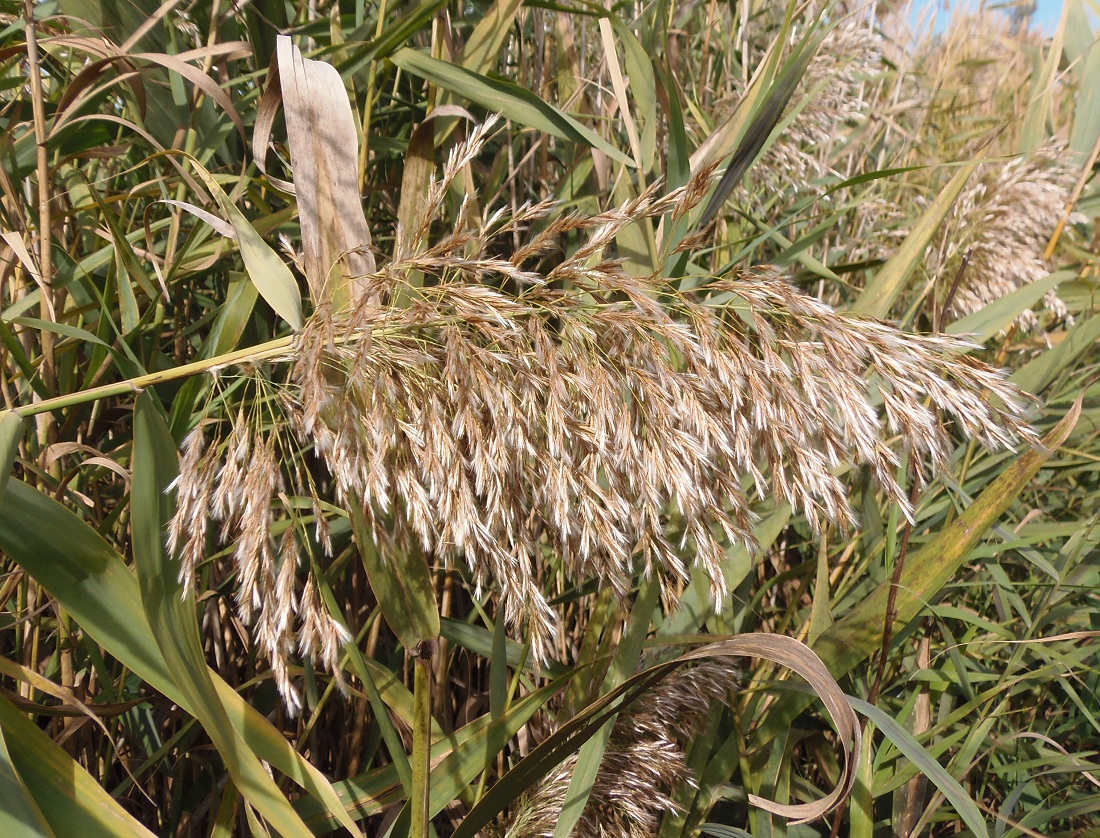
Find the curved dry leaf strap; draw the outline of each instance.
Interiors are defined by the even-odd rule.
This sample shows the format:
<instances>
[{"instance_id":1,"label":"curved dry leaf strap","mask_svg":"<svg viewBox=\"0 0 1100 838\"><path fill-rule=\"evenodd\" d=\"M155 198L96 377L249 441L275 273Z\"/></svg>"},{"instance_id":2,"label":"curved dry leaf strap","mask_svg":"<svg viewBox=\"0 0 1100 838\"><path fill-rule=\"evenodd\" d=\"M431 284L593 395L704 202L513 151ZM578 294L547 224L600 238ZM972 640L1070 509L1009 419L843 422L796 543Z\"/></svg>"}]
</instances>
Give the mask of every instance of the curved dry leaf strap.
<instances>
[{"instance_id":1,"label":"curved dry leaf strap","mask_svg":"<svg viewBox=\"0 0 1100 838\"><path fill-rule=\"evenodd\" d=\"M1007 740L1018 739L1035 739L1041 741L1067 758L1069 764L1075 768L1081 775L1096 787L1100 789L1100 780L1097 776L1086 770L1081 760L1053 738L1037 732L1024 731L1007 736Z\"/></svg>"},{"instance_id":2,"label":"curved dry leaf strap","mask_svg":"<svg viewBox=\"0 0 1100 838\"><path fill-rule=\"evenodd\" d=\"M252 149L259 169L275 185L297 197L306 277L314 303L331 302L337 311L358 297L356 279L376 272L376 264L371 249L371 238L358 187L358 142L355 119L339 72L329 64L304 58L287 36L279 36L274 60L269 71L268 83L257 111ZM293 184L267 173L266 158L276 114L281 103L284 111L294 180Z\"/></svg>"},{"instance_id":3,"label":"curved dry leaf strap","mask_svg":"<svg viewBox=\"0 0 1100 838\"><path fill-rule=\"evenodd\" d=\"M228 95L216 82L200 69L186 62L209 57L227 59L245 56L251 54L251 46L244 42L235 41L173 55L161 53L142 53L110 55L93 62L83 69L66 88L59 103L56 117L50 131L51 136L56 135L83 96L102 75L108 66L118 63L123 71L118 81L128 80L136 93L140 90L140 73L148 69L137 65L134 61L146 61L178 74L189 81L213 101L227 114L242 137L247 136L243 121ZM144 95L142 90L139 101L140 110L144 111Z\"/></svg>"},{"instance_id":4,"label":"curved dry leaf strap","mask_svg":"<svg viewBox=\"0 0 1100 838\"><path fill-rule=\"evenodd\" d=\"M162 199L154 203L169 204L185 210L203 221L224 237L234 240L238 237L236 231L231 224L216 215L189 202L172 199Z\"/></svg>"},{"instance_id":5,"label":"curved dry leaf strap","mask_svg":"<svg viewBox=\"0 0 1100 838\"><path fill-rule=\"evenodd\" d=\"M774 814L793 819L792 823L803 823L819 818L833 809L850 794L854 786L862 733L857 717L841 688L822 661L806 644L788 636L760 633L750 633L714 643L689 652L679 658L679 662L721 656L747 656L765 659L791 669L803 677L828 710L837 733L843 756L843 769L838 785L821 800L805 804L782 804L749 794L748 799L751 804Z\"/></svg>"}]
</instances>

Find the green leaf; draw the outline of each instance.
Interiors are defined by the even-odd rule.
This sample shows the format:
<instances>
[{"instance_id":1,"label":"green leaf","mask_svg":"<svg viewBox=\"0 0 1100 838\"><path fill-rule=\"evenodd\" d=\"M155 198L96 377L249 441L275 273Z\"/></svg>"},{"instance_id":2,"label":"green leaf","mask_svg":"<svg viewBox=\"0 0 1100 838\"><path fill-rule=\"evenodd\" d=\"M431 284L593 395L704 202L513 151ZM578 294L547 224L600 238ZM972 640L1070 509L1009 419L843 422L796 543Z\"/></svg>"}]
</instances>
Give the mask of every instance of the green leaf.
<instances>
[{"instance_id":1,"label":"green leaf","mask_svg":"<svg viewBox=\"0 0 1100 838\"><path fill-rule=\"evenodd\" d=\"M633 166L633 161L586 126L559 110L531 91L510 82L492 78L436 58L410 48L402 48L390 58L401 69L427 80L492 112L500 114L521 125L596 148L618 162Z\"/></svg>"},{"instance_id":2,"label":"green leaf","mask_svg":"<svg viewBox=\"0 0 1100 838\"><path fill-rule=\"evenodd\" d=\"M31 317L20 316L12 318L11 322L36 329L50 331L61 335L104 346L109 345L93 334L83 329L66 324L53 322Z\"/></svg>"},{"instance_id":3,"label":"green leaf","mask_svg":"<svg viewBox=\"0 0 1100 838\"><path fill-rule=\"evenodd\" d=\"M136 581L115 550L93 529L61 504L19 480L10 482L0 504L0 548L58 600L63 607L112 654L151 685L174 701L182 698L175 687L153 637L142 607ZM25 526L27 521L36 521L36 526Z\"/></svg>"},{"instance_id":4,"label":"green leaf","mask_svg":"<svg viewBox=\"0 0 1100 838\"><path fill-rule=\"evenodd\" d=\"M193 157L186 155L214 198L222 213L234 229L238 246L248 275L265 301L296 331L301 329L303 322L302 304L300 291L292 273L276 252L264 242L255 228L229 199L215 178Z\"/></svg>"},{"instance_id":5,"label":"green leaf","mask_svg":"<svg viewBox=\"0 0 1100 838\"><path fill-rule=\"evenodd\" d=\"M32 575L99 644L146 682L190 713L188 700L176 686L157 645L142 606L137 580L123 563L120 556L97 532L58 502L20 481L12 481L0 501L0 549ZM356 830L328 780L293 749L271 723L220 678L213 679L228 718L254 753L306 789L354 835ZM396 693L400 684L384 686L383 693ZM38 526L25 526L26 521L34 521Z\"/></svg>"},{"instance_id":6,"label":"green leaf","mask_svg":"<svg viewBox=\"0 0 1100 838\"><path fill-rule=\"evenodd\" d=\"M4 493L8 483L23 434L23 419L18 413L11 411L4 413L0 421L0 504L2 504Z\"/></svg>"},{"instance_id":7,"label":"green leaf","mask_svg":"<svg viewBox=\"0 0 1100 838\"><path fill-rule=\"evenodd\" d=\"M1059 23L1051 40L1045 45L1046 57L1035 73L1029 101L1020 125L1019 152L1033 152L1048 143L1051 133L1050 119L1054 111L1054 95L1062 83L1058 71L1062 57L1067 18L1067 8L1064 3Z\"/></svg>"},{"instance_id":8,"label":"green leaf","mask_svg":"<svg viewBox=\"0 0 1100 838\"><path fill-rule=\"evenodd\" d=\"M690 152L680 99L680 92L672 73L664 67L659 67L662 85L666 94L668 106L667 121L667 156L665 164L665 174L669 190L685 185L690 177Z\"/></svg>"},{"instance_id":9,"label":"green leaf","mask_svg":"<svg viewBox=\"0 0 1100 838\"><path fill-rule=\"evenodd\" d=\"M677 608L665 620L657 633L663 636L696 634L714 614L714 604L710 593L711 582L702 568L693 568L691 581L680 597ZM762 550L767 551L785 529L792 515L791 507L784 503L768 513L753 529L753 534ZM728 590L736 590L754 567L753 557L747 547L738 545L729 548L721 570Z\"/></svg>"},{"instance_id":10,"label":"green leaf","mask_svg":"<svg viewBox=\"0 0 1100 838\"><path fill-rule=\"evenodd\" d=\"M1079 399L1066 416L1042 441L1041 445L1024 453L1007 467L963 513L907 558L898 588L894 627L895 633L920 614L927 604L951 579L968 559L977 545L1017 496L1024 490L1057 448L1064 442L1079 418L1081 405ZM885 581L819 637L812 646L836 678L842 677L881 648L890 581ZM770 712L758 735L762 742L770 741L787 731L794 720L811 702L808 698L790 700Z\"/></svg>"},{"instance_id":11,"label":"green leaf","mask_svg":"<svg viewBox=\"0 0 1100 838\"><path fill-rule=\"evenodd\" d=\"M446 3L446 0L424 0L415 5L405 14L388 24L378 38L372 38L376 24L371 22L353 32L349 42L348 59L337 66L344 77L357 73L372 61L387 58L404 43L423 29ZM353 46L354 42L363 42L362 46Z\"/></svg>"},{"instance_id":12,"label":"green leaf","mask_svg":"<svg viewBox=\"0 0 1100 838\"><path fill-rule=\"evenodd\" d=\"M1070 0L1066 4L1067 20L1065 50L1067 61L1078 77L1075 92L1075 101L1069 147L1078 155L1079 160L1084 161L1100 137L1100 49L1096 49L1096 41L1082 0Z\"/></svg>"},{"instance_id":13,"label":"green leaf","mask_svg":"<svg viewBox=\"0 0 1100 838\"><path fill-rule=\"evenodd\" d=\"M947 334L964 335L972 335L983 343L1007 327L1021 314L1030 309L1051 290L1063 282L1076 278L1077 272L1067 270L1054 273L1042 279L1023 286L977 311L948 325L944 330Z\"/></svg>"},{"instance_id":14,"label":"green leaf","mask_svg":"<svg viewBox=\"0 0 1100 838\"><path fill-rule=\"evenodd\" d=\"M246 276L239 273L231 273L229 286L224 303L220 306L206 343L206 350L202 356L209 358L216 357L236 349L253 311L258 294L257 287Z\"/></svg>"},{"instance_id":15,"label":"green leaf","mask_svg":"<svg viewBox=\"0 0 1100 838\"><path fill-rule=\"evenodd\" d=\"M489 71L499 60L501 48L513 24L516 15L523 5L523 0L497 0L483 15L468 39L459 60L463 67L475 73L483 73Z\"/></svg>"},{"instance_id":16,"label":"green leaf","mask_svg":"<svg viewBox=\"0 0 1100 838\"><path fill-rule=\"evenodd\" d=\"M951 579L968 558L974 548L1067 437L1081 411L1079 402L1043 441L1042 446L1027 451L1006 467L997 478L958 518L943 528L922 547L907 556L897 591L895 629L904 626L924 610L929 602ZM848 672L856 665L879 649L891 584L887 579L820 637L813 646L837 677Z\"/></svg>"},{"instance_id":17,"label":"green leaf","mask_svg":"<svg viewBox=\"0 0 1100 838\"><path fill-rule=\"evenodd\" d=\"M849 838L873 838L874 816L873 808L874 804L873 772L874 766L874 726L872 722L864 731L863 748L855 787L852 794L849 834Z\"/></svg>"},{"instance_id":18,"label":"green leaf","mask_svg":"<svg viewBox=\"0 0 1100 838\"><path fill-rule=\"evenodd\" d=\"M439 738L431 748L432 765L429 813L433 818L449 806L476 777L494 763L497 756L522 727L572 678L586 667L579 667L513 703L500 717L482 716L450 734ZM359 815L378 814L385 806L399 802L403 794L396 768L392 764L335 784L348 806ZM332 818L324 819L315 801L306 801L296 807L311 826L320 829L333 826Z\"/></svg>"},{"instance_id":19,"label":"green leaf","mask_svg":"<svg viewBox=\"0 0 1100 838\"><path fill-rule=\"evenodd\" d=\"M615 720L613 715L598 733L581 746L554 833L554 838L568 838L583 813L606 750ZM626 678L637 670L638 661L660 593L660 585L653 578L646 583L634 602L626 629L601 688L601 693L606 694L622 684Z\"/></svg>"},{"instance_id":20,"label":"green leaf","mask_svg":"<svg viewBox=\"0 0 1100 838\"><path fill-rule=\"evenodd\" d=\"M924 749L914 737L885 712L862 700L849 696L848 700L856 710L874 722L882 732L943 794L976 836L988 838L987 825L977 805L958 782Z\"/></svg>"},{"instance_id":21,"label":"green leaf","mask_svg":"<svg viewBox=\"0 0 1100 838\"><path fill-rule=\"evenodd\" d=\"M2 834L10 836L42 835L75 836L94 838L153 838L153 834L134 819L67 753L55 744L31 721L4 697L0 696L0 727L3 731L3 742L18 780L30 797L8 793L16 789L5 783L0 812L11 818L21 809L30 814L31 819Z\"/></svg>"},{"instance_id":22,"label":"green leaf","mask_svg":"<svg viewBox=\"0 0 1100 838\"><path fill-rule=\"evenodd\" d=\"M1025 391L1035 394L1042 392L1063 371L1076 362L1079 357L1092 348L1100 337L1100 315L1078 322L1064 335L1064 339L1054 347L1028 362L1011 376L1009 380Z\"/></svg>"},{"instance_id":23,"label":"green leaf","mask_svg":"<svg viewBox=\"0 0 1100 838\"><path fill-rule=\"evenodd\" d=\"M47 823L37 803L14 766L6 743L3 725L0 723L0 802L0 834L15 836L25 835L40 838L53 838L54 834ZM0 701L7 701L0 696Z\"/></svg>"},{"instance_id":24,"label":"green leaf","mask_svg":"<svg viewBox=\"0 0 1100 838\"><path fill-rule=\"evenodd\" d=\"M386 621L407 651L414 652L420 643L434 641L440 634L440 618L430 571L424 557L417 552L388 561L381 556L371 539L370 530L358 505L352 502L350 520L369 581Z\"/></svg>"},{"instance_id":25,"label":"green leaf","mask_svg":"<svg viewBox=\"0 0 1100 838\"><path fill-rule=\"evenodd\" d=\"M157 644L174 681L219 752L230 775L243 797L285 837L312 834L231 723L204 659L192 591L182 591L176 566L169 560L163 535L173 512L173 502L167 490L178 473L178 456L166 423L148 391L138 396L135 414L132 489L132 543L143 607Z\"/></svg>"},{"instance_id":26,"label":"green leaf","mask_svg":"<svg viewBox=\"0 0 1100 838\"><path fill-rule=\"evenodd\" d=\"M738 143L725 172L712 193L699 221L699 227L705 227L715 218L723 205L750 167L760 155L773 131L780 122L795 91L799 88L810 62L821 43L823 33L805 37L769 87Z\"/></svg>"}]
</instances>

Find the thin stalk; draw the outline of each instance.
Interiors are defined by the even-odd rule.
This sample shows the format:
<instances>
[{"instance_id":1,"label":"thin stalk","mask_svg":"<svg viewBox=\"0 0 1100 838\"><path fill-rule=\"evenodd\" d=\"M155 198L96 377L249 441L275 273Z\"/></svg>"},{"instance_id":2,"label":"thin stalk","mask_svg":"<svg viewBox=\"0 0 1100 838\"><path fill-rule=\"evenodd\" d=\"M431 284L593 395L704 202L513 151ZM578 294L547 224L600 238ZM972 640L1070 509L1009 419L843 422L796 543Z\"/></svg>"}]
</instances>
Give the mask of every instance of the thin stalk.
<instances>
[{"instance_id":1,"label":"thin stalk","mask_svg":"<svg viewBox=\"0 0 1100 838\"><path fill-rule=\"evenodd\" d=\"M897 598L913 526L911 522L907 521L903 531L902 539L891 578L882 637L881 647L875 680L868 695L868 702L874 704L877 700L884 681L894 626L897 619ZM915 479L911 494L911 505L915 512L920 493L919 485Z\"/></svg>"},{"instance_id":2,"label":"thin stalk","mask_svg":"<svg viewBox=\"0 0 1100 838\"><path fill-rule=\"evenodd\" d=\"M33 0L24 0L26 42L35 139L38 195L39 271L42 284L41 318L45 320L54 320L52 281L51 220L48 147L43 89L40 64L40 55L37 42ZM47 330L42 330L40 337L42 352L42 379L48 391L54 391L56 387L56 371L54 355L55 336Z\"/></svg>"},{"instance_id":3,"label":"thin stalk","mask_svg":"<svg viewBox=\"0 0 1100 838\"><path fill-rule=\"evenodd\" d=\"M429 795L430 787L429 760L431 744L431 686L434 643L421 643L416 651L414 671L413 747L412 752L411 827L410 838L428 838L429 820Z\"/></svg>"},{"instance_id":4,"label":"thin stalk","mask_svg":"<svg viewBox=\"0 0 1100 838\"><path fill-rule=\"evenodd\" d=\"M24 0L26 43L36 151L36 169L38 193L38 267L41 290L40 317L46 321L56 321L51 242L52 223L50 201L48 136L46 126L45 106L33 0ZM41 352L40 374L46 393L57 392L57 376L55 352L56 335L48 330L42 330L39 336ZM47 414L37 421L38 446L45 466L45 451L56 434L55 422L52 416ZM58 477L59 473L55 463L54 474Z\"/></svg>"},{"instance_id":5,"label":"thin stalk","mask_svg":"<svg viewBox=\"0 0 1100 838\"><path fill-rule=\"evenodd\" d=\"M370 129L373 107L376 94L375 90L377 79L377 62L373 60L369 63L367 88L361 126L362 140L358 164L358 177L360 192L364 192L370 139L371 134ZM376 24L375 41L380 38L384 30L384 23L387 12L387 0L381 0Z\"/></svg>"},{"instance_id":6,"label":"thin stalk","mask_svg":"<svg viewBox=\"0 0 1100 838\"><path fill-rule=\"evenodd\" d=\"M172 214L164 258L165 284L168 280L167 273L175 259L179 236L182 211L178 209ZM218 33L217 19L220 5L216 0L211 4L209 32L206 46L211 47L216 44ZM184 142L184 152L189 156L195 156L197 146L198 134L192 121L187 127ZM177 184L174 197L175 201L186 201L188 184L182 180ZM204 97L200 89L196 86L191 112L195 114L199 113ZM206 55L202 65L203 75L209 75L213 65L213 55ZM171 5L166 3L161 9Z\"/></svg>"},{"instance_id":7,"label":"thin stalk","mask_svg":"<svg viewBox=\"0 0 1100 838\"><path fill-rule=\"evenodd\" d=\"M138 392L150 386L206 372L236 363L268 359L283 354L292 344L294 336L290 335L260 344L231 352L208 359L204 359L163 371L139 376L122 381L48 399L28 405L0 412L0 421L11 411L25 418L129 392Z\"/></svg>"}]
</instances>

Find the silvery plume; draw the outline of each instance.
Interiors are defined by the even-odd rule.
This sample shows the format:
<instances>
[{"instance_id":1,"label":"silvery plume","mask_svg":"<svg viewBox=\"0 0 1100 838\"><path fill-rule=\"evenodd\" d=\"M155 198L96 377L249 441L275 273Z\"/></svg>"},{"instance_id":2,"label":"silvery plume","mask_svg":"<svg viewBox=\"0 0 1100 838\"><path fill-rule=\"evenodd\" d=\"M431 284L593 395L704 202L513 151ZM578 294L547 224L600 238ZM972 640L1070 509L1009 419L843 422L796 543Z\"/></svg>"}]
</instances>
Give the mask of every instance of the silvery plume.
<instances>
[{"instance_id":1,"label":"silvery plume","mask_svg":"<svg viewBox=\"0 0 1100 838\"><path fill-rule=\"evenodd\" d=\"M527 637L538 662L552 658L558 618L548 599L557 578L574 585L593 578L625 598L638 574L658 577L670 599L695 565L706 572L717 608L727 596L721 563L731 545L755 547L753 502L769 498L791 504L816 531L832 521L849 530L857 525L844 478L845 466L866 466L888 498L911 517L913 510L898 477L903 454L934 471L945 469L954 446L946 423L994 448L1032 439L1022 396L1000 373L966 354L971 345L953 336L908 334L889 324L835 311L766 267L714 278L686 291L660 273L632 276L608 253L620 231L640 218L688 218L714 181L713 167L699 171L686 186L663 194L656 184L634 199L595 215L564 214L548 201L505 212L477 212L468 197L443 235L437 231L451 183L489 139L487 123L456 148L426 196L423 218L398 236L401 246L379 270L356 278L356 299L347 307L319 304L293 343L288 381L255 385L267 394L259 408L195 430L185 445L171 540L189 583L206 552L208 520L217 522L215 539L231 546L240 617L252 625L288 702L297 701L287 662L294 653L335 668L346 633L325 602L319 571L332 552L327 523L337 507L359 507L382 557L393 564L428 559L465 569L474 588L497 592L507 624ZM581 243L563 253L566 233Z\"/></svg>"}]
</instances>

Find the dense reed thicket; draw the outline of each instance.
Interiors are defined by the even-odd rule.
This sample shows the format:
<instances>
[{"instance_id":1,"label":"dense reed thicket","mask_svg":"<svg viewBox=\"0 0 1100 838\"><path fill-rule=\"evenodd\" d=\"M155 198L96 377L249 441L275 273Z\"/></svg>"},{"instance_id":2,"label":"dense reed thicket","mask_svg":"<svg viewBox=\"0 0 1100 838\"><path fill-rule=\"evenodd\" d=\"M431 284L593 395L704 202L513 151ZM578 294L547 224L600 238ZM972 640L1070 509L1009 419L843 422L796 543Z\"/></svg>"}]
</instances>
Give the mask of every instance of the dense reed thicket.
<instances>
[{"instance_id":1,"label":"dense reed thicket","mask_svg":"<svg viewBox=\"0 0 1100 838\"><path fill-rule=\"evenodd\" d=\"M836 3L553 4L534 1L370 3L0 1L0 834L10 835L261 835L482 836L1083 835L1100 828L1098 414L1094 166L1100 149L1100 74L1090 7L1072 0L1053 35L991 11L912 31L907 13Z\"/></svg>"}]
</instances>

